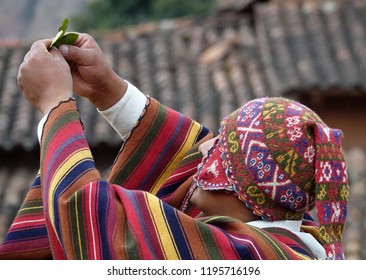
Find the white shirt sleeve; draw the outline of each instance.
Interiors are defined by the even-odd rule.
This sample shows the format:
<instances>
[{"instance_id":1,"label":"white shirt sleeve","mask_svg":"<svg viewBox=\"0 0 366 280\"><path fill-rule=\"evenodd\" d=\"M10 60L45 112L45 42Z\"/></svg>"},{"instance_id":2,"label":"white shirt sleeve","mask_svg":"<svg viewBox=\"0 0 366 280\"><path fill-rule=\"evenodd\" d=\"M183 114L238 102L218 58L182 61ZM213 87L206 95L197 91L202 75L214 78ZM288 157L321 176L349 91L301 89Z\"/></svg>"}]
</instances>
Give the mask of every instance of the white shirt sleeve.
<instances>
[{"instance_id":1,"label":"white shirt sleeve","mask_svg":"<svg viewBox=\"0 0 366 280\"><path fill-rule=\"evenodd\" d=\"M111 107L106 110L100 111L99 109L98 111L109 123L121 137L125 141L140 117L144 109L146 104L147 98L142 92L133 85L127 81L128 86L125 95L115 104ZM38 125L37 131L39 142L41 142L43 127L48 115L47 113L40 121Z\"/></svg>"},{"instance_id":2,"label":"white shirt sleeve","mask_svg":"<svg viewBox=\"0 0 366 280\"><path fill-rule=\"evenodd\" d=\"M249 225L255 226L259 228L276 227L284 228L290 231L299 237L309 248L314 254L317 258L322 259L326 259L326 253L324 248L310 233L300 232L300 229L302 221L300 220L285 220L275 221L271 222L262 220L255 220L257 221L247 222L248 226Z\"/></svg>"},{"instance_id":3,"label":"white shirt sleeve","mask_svg":"<svg viewBox=\"0 0 366 280\"><path fill-rule=\"evenodd\" d=\"M43 128L45 123L48 116L48 114L44 115L40 121L39 121L37 129L37 132L39 143L41 143Z\"/></svg>"},{"instance_id":4,"label":"white shirt sleeve","mask_svg":"<svg viewBox=\"0 0 366 280\"><path fill-rule=\"evenodd\" d=\"M135 125L139 119L144 109L146 104L147 98L142 92L133 85L127 81L128 86L125 95L115 104L111 107L103 111L97 110L110 124L121 137L124 141L127 139Z\"/></svg>"}]
</instances>

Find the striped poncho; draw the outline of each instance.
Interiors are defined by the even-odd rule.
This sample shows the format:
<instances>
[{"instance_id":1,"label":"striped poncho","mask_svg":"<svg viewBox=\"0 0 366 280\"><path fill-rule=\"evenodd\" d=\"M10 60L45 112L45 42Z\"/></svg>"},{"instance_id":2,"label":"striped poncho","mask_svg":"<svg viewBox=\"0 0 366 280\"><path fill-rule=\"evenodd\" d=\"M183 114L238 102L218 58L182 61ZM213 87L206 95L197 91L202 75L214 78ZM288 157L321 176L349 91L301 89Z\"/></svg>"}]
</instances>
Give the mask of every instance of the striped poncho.
<instances>
[{"instance_id":1,"label":"striped poncho","mask_svg":"<svg viewBox=\"0 0 366 280\"><path fill-rule=\"evenodd\" d=\"M197 166L201 160L201 156L197 149L198 145L213 136L209 131L197 123L173 110L163 106L153 99L149 99L144 112L130 136L123 145L106 180L102 179L94 164L93 158L85 137L75 102L70 100L62 103L50 113L45 124L41 144L41 162L40 171L31 188L0 249L0 259L207 259L313 259L314 255L296 235L284 228L272 228L260 229L229 217L217 216L195 218L198 212L192 205L188 205L186 212L180 210L192 181ZM317 234L317 229L312 226L303 226L303 230Z\"/></svg>"}]
</instances>

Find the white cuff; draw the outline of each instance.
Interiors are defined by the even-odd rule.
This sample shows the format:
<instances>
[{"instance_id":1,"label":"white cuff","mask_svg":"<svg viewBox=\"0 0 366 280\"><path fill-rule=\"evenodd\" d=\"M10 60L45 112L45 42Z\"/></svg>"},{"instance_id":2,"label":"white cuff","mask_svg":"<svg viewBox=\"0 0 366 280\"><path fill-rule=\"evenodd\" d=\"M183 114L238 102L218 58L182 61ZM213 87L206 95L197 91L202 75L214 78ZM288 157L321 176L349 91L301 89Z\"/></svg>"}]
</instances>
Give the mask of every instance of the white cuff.
<instances>
[{"instance_id":1,"label":"white cuff","mask_svg":"<svg viewBox=\"0 0 366 280\"><path fill-rule=\"evenodd\" d=\"M41 143L42 136L43 130L43 128L48 116L48 114L47 114L45 115L44 115L40 121L39 121L37 129L37 132L39 143Z\"/></svg>"},{"instance_id":2,"label":"white cuff","mask_svg":"<svg viewBox=\"0 0 366 280\"><path fill-rule=\"evenodd\" d=\"M127 139L136 123L140 117L144 109L146 104L147 98L144 94L133 85L127 81L128 86L125 95L115 104L111 107L103 111L97 110L110 124L121 137L124 141ZM43 116L39 123L37 128L37 132L39 143L41 143L43 128L49 114Z\"/></svg>"},{"instance_id":3,"label":"white cuff","mask_svg":"<svg viewBox=\"0 0 366 280\"><path fill-rule=\"evenodd\" d=\"M135 125L139 119L144 109L146 104L147 98L142 92L133 85L127 81L128 86L125 95L115 104L111 107L106 110L100 111L99 109L98 111L110 124L121 137L124 141L127 139Z\"/></svg>"}]
</instances>

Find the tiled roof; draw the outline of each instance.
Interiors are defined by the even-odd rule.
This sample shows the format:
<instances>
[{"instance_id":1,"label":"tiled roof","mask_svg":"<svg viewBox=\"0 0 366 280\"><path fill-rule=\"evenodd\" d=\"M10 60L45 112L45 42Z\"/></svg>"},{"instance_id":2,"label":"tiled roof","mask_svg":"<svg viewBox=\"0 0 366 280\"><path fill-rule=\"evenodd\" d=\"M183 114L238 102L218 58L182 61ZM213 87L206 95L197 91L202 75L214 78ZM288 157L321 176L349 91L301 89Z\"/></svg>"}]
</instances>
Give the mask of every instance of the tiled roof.
<instances>
[{"instance_id":1,"label":"tiled roof","mask_svg":"<svg viewBox=\"0 0 366 280\"><path fill-rule=\"evenodd\" d=\"M255 97L287 95L296 92L321 94L337 88L342 94L351 93L366 94L365 86L366 56L366 0L341 1L299 0L272 1L241 1L250 3L252 13L226 13L208 18L168 20L136 26L107 34L95 34L97 39L114 69L122 76L138 86L144 93L216 130L220 120L240 105ZM37 170L29 170L29 165L21 164L12 167L5 161L22 159L12 153L20 148L37 159L38 142L36 136L36 127L40 117L21 96L16 83L18 68L29 46L0 47L0 241L25 192L25 181L30 182ZM366 153L356 149L348 153L352 182L349 217L345 239L349 258L366 258L366 246L362 243L365 238L365 204L366 168L363 164ZM79 99L78 103L84 124L86 134L92 148L102 146L102 153L119 146L120 139L107 123L86 100ZM231 11L243 11L235 7Z\"/></svg>"},{"instance_id":2,"label":"tiled roof","mask_svg":"<svg viewBox=\"0 0 366 280\"><path fill-rule=\"evenodd\" d=\"M261 2L260 0L217 0L217 9L219 13L226 12L242 12L251 7L251 5L258 3L256 2ZM268 1L266 0L262 0L262 3L264 1Z\"/></svg>"},{"instance_id":3,"label":"tiled roof","mask_svg":"<svg viewBox=\"0 0 366 280\"><path fill-rule=\"evenodd\" d=\"M253 17L241 14L211 18L169 20L137 26L112 33L96 36L115 70L124 77L137 85L145 93L157 98L163 103L176 109L201 122L213 130L217 130L217 125L222 118L241 104L254 97L283 95L294 90L304 91L316 88L325 90L334 87L349 89L365 87L366 55L366 1L278 1L259 3L255 6ZM0 148L8 150L19 145L29 150L36 145L35 128L39 117L20 95L16 83L16 77L19 66L29 46L0 49ZM85 100L79 102L91 143L107 142L112 145L117 139L115 134L108 136L111 132L106 123Z\"/></svg>"},{"instance_id":4,"label":"tiled roof","mask_svg":"<svg viewBox=\"0 0 366 280\"><path fill-rule=\"evenodd\" d=\"M1 243L22 202L31 183L37 173L37 169L30 169L29 166L22 166L12 167L0 165L0 243Z\"/></svg>"},{"instance_id":5,"label":"tiled roof","mask_svg":"<svg viewBox=\"0 0 366 280\"><path fill-rule=\"evenodd\" d=\"M350 186L350 195L349 200L348 215L345 228L344 240L346 255L346 259L359 259L366 260L366 246L365 242L366 234L366 221L365 217L366 213L366 202L365 204L366 196L366 151L359 148L351 148L346 154L346 158L348 167Z\"/></svg>"},{"instance_id":6,"label":"tiled roof","mask_svg":"<svg viewBox=\"0 0 366 280\"><path fill-rule=\"evenodd\" d=\"M364 19L366 11L366 1L299 1L281 1L258 5L256 11L256 27L258 43L262 57L262 61L272 94L277 95L290 90L296 90L300 88L307 89L314 87L324 89L334 86L344 88L365 87L364 67L366 67L366 23Z\"/></svg>"}]
</instances>

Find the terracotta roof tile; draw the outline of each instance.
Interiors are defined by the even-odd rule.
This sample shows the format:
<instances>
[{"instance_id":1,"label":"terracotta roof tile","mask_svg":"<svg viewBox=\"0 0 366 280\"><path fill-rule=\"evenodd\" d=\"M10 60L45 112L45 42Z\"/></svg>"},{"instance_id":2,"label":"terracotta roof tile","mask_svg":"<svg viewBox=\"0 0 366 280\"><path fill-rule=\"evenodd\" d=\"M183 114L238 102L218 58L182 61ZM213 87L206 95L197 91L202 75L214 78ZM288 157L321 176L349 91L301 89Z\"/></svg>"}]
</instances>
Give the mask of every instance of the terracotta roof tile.
<instances>
[{"instance_id":1,"label":"terracotta roof tile","mask_svg":"<svg viewBox=\"0 0 366 280\"><path fill-rule=\"evenodd\" d=\"M11 223L15 217L18 210L25 196L29 186L32 182L33 178L32 176L37 172L32 173L30 169L24 166L17 168L7 168L2 165L0 168L0 240L4 240L3 239Z\"/></svg>"},{"instance_id":2,"label":"terracotta roof tile","mask_svg":"<svg viewBox=\"0 0 366 280\"><path fill-rule=\"evenodd\" d=\"M99 40L108 60L118 73L138 86L145 93L205 124L215 130L220 119L239 105L254 97L280 95L287 91L314 87L325 88L332 86L352 87L366 83L362 77L366 58L365 25L361 17L366 7L359 1L345 5L340 2L322 3L311 1L275 1L256 5L255 29L247 16L241 15L231 18L210 18L198 21L186 20L169 21L157 24L146 24L118 32L119 36L109 34ZM2 79L0 113L0 130L2 137L0 144L5 150L17 145L29 148L36 144L32 132L39 118L19 96L16 81L17 70L25 52L24 48L9 48L0 50L1 63L0 70ZM81 111L87 112L84 118L87 128L90 121L94 125L89 130L92 143L109 141L114 138L104 135L111 130L103 127L107 123L99 118L90 104L80 102Z\"/></svg>"},{"instance_id":3,"label":"terracotta roof tile","mask_svg":"<svg viewBox=\"0 0 366 280\"><path fill-rule=\"evenodd\" d=\"M347 259L365 259L366 255L365 244L365 230L366 222L365 218L366 210L365 204L366 196L366 151L356 147L351 149L346 155L346 157L348 164L349 177L351 184L350 192L348 216L345 229L344 239L346 255Z\"/></svg>"},{"instance_id":4,"label":"terracotta roof tile","mask_svg":"<svg viewBox=\"0 0 366 280\"><path fill-rule=\"evenodd\" d=\"M194 19L165 20L161 22L144 24L104 35L96 35L110 63L119 74L138 86L143 92L203 123L213 130L217 130L217 125L223 116L248 100L256 97L281 95L292 90L303 90L315 88L326 89L333 87L350 88L365 85L364 73L366 65L366 23L363 18L366 8L364 2L355 0L346 3L342 1L251 1L255 10L253 16L241 14ZM0 147L6 150L19 145L25 148L31 148L37 144L35 130L39 117L20 96L16 81L18 68L28 48L20 47L0 49ZM80 101L79 105L90 141L96 145L100 142L115 143L117 138L95 111L87 101Z\"/></svg>"},{"instance_id":5,"label":"terracotta roof tile","mask_svg":"<svg viewBox=\"0 0 366 280\"><path fill-rule=\"evenodd\" d=\"M292 55L296 62L294 66L299 74L299 78L304 85L304 87L311 87L317 85L319 82L318 78L316 74L314 62L311 56L309 45L310 44L306 33L307 33L306 27L304 25L303 20L303 16L300 9L298 7L295 2L291 2L283 6L283 14L288 26L288 39L292 45Z\"/></svg>"},{"instance_id":6,"label":"terracotta roof tile","mask_svg":"<svg viewBox=\"0 0 366 280\"><path fill-rule=\"evenodd\" d=\"M257 5L255 21L258 41L264 66L273 95L300 88L305 89L317 88L326 89L333 87L352 88L365 85L365 81L363 71L365 60L366 43L365 38L365 22L362 17L365 11L365 3L358 1L295 1L281 0Z\"/></svg>"},{"instance_id":7,"label":"terracotta roof tile","mask_svg":"<svg viewBox=\"0 0 366 280\"><path fill-rule=\"evenodd\" d=\"M219 0L217 1L218 5L218 11L221 12L225 12L229 11L234 12L241 12L243 11L251 5L255 4L257 2L261 2L258 0Z\"/></svg>"}]
</instances>

